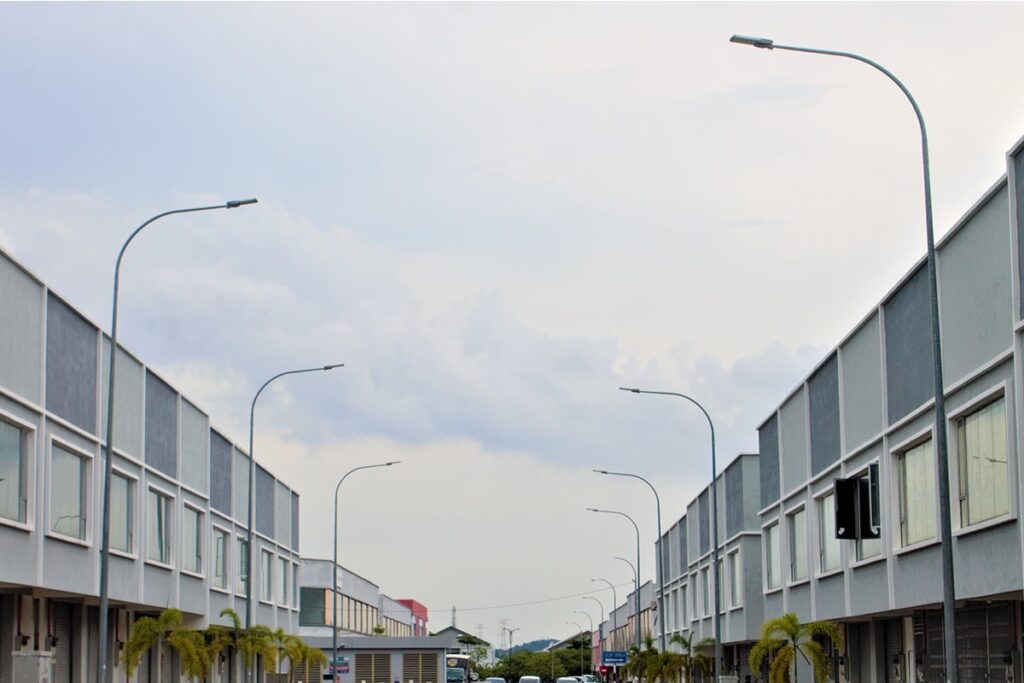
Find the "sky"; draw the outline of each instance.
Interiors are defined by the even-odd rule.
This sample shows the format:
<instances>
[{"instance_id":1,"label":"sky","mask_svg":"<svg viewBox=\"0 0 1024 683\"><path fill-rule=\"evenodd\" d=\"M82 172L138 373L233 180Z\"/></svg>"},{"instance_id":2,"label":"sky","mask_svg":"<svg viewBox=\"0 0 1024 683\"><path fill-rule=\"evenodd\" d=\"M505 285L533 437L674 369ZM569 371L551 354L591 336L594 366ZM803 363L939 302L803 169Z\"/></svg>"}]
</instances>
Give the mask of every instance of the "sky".
<instances>
[{"instance_id":1,"label":"sky","mask_svg":"<svg viewBox=\"0 0 1024 683\"><path fill-rule=\"evenodd\" d=\"M134 241L123 268L120 339L211 415L212 422L244 444L250 397L265 379L284 369L344 361L343 370L282 380L259 400L255 457L302 495L301 552L322 559L330 555L333 484L351 467L395 459L401 466L353 474L341 495L340 561L396 598L413 597L430 607L432 628L448 626L455 605L458 625L498 644L500 620L520 629L515 640L567 636L594 602L571 596L591 592L611 608L611 596L590 580L606 577L626 592L630 570L613 557L636 553L627 521L584 511L591 506L627 511L641 526L643 578L652 577L656 522L653 496L640 482L594 475L592 467L635 471L659 489L666 530L710 477L708 428L699 412L681 400L617 392L624 385L688 393L702 401L716 422L720 466L757 445L756 428L924 253L920 149L914 117L899 91L880 74L857 62L731 45L731 33L767 35L783 43L856 51L887 65L915 92L929 127L937 234L943 234L1005 171L1005 153L1024 133L1024 77L1019 58L1020 3L764 3L0 4L0 245L96 322L107 323L114 256L133 227L160 211L255 195L257 206L163 219Z\"/></svg>"}]
</instances>

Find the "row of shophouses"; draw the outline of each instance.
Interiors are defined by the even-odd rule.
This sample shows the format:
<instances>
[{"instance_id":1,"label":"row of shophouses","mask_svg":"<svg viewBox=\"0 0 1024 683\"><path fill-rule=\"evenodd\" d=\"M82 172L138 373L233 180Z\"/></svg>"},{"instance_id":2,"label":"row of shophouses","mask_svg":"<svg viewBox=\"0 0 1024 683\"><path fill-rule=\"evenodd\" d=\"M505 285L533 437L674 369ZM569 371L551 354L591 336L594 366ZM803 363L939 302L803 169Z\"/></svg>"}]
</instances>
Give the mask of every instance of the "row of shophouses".
<instances>
[{"instance_id":1,"label":"row of shophouses","mask_svg":"<svg viewBox=\"0 0 1024 683\"><path fill-rule=\"evenodd\" d=\"M713 637L714 581L721 587L721 626L725 674L758 680L764 673L750 670L746 659L764 620L792 611L802 620L830 620L843 626L846 644L832 651L834 681L862 682L940 681L944 679L941 570L934 433L934 399L926 265L922 257L759 425L759 454L740 454L717 475L720 566L712 567L711 486L700 492L662 538L665 550L664 618L655 612L656 583L641 587L641 629L656 638L664 626L666 633ZM949 479L960 681L1019 681L1024 673L1024 525L1021 520L1024 432L1024 144L1021 140L1007 155L1007 171L939 242L938 275L950 469ZM835 536L835 479L863 478L878 503L881 536L878 540L840 541ZM623 649L635 640L634 598L631 594L604 623L604 649Z\"/></svg>"},{"instance_id":2,"label":"row of shophouses","mask_svg":"<svg viewBox=\"0 0 1024 683\"><path fill-rule=\"evenodd\" d=\"M382 633L414 643L427 635L427 608L414 600L394 600L369 581L344 568L302 557L299 551L300 496L281 479L257 464L255 468L253 538L249 547L247 522L250 462L246 451L226 437L199 407L125 349L118 348L113 475L111 487L110 628L110 681L163 683L181 680L176 656L166 647L149 651L129 681L118 658L134 621L172 606L182 611L187 628L230 623L220 612L230 607L245 621L247 582L252 581L253 623L313 638L336 622L343 637ZM0 249L0 683L94 683L97 663L101 478L105 462L100 436L105 417L109 336L11 256ZM241 680L241 658L224 654L215 665L210 679L217 683ZM437 681L436 646L423 642L430 681ZM336 615L330 608L333 587L340 591ZM247 576L247 555L252 552L252 576Z\"/></svg>"}]
</instances>

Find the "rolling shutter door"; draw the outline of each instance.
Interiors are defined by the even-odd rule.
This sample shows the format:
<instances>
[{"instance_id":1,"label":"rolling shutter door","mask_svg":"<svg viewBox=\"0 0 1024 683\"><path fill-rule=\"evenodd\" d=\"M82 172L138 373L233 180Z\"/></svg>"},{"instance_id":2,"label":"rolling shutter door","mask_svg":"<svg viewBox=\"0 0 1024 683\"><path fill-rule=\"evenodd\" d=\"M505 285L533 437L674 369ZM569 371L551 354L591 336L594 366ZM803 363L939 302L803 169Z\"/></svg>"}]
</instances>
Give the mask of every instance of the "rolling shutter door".
<instances>
[{"instance_id":1,"label":"rolling shutter door","mask_svg":"<svg viewBox=\"0 0 1024 683\"><path fill-rule=\"evenodd\" d=\"M958 667L962 683L987 683L987 667L988 663L987 640L987 628L986 609L965 609L957 612L956 617Z\"/></svg>"},{"instance_id":2,"label":"rolling shutter door","mask_svg":"<svg viewBox=\"0 0 1024 683\"><path fill-rule=\"evenodd\" d=\"M375 653L373 656L373 679L374 683L391 683L391 676L390 665L391 661L390 654L386 653Z\"/></svg>"},{"instance_id":3,"label":"rolling shutter door","mask_svg":"<svg viewBox=\"0 0 1024 683\"><path fill-rule=\"evenodd\" d=\"M403 669L401 683L444 683L438 679L437 654L430 652L417 653L417 652L403 654Z\"/></svg>"},{"instance_id":4,"label":"rolling shutter door","mask_svg":"<svg viewBox=\"0 0 1024 683\"><path fill-rule=\"evenodd\" d=\"M50 602L53 635L57 638L57 644L53 650L54 674L54 683L72 683L72 669L73 657L71 621L72 617L72 606L66 603Z\"/></svg>"},{"instance_id":5,"label":"rolling shutter door","mask_svg":"<svg viewBox=\"0 0 1024 683\"><path fill-rule=\"evenodd\" d=\"M1012 673L1012 663L1008 662L1012 657L1012 650L1014 646L1013 631L1013 616L1009 604L990 608L988 612L988 620L989 642L988 646L989 676L989 681L999 681L1010 680L1007 675Z\"/></svg>"},{"instance_id":6,"label":"rolling shutter door","mask_svg":"<svg viewBox=\"0 0 1024 683\"><path fill-rule=\"evenodd\" d=\"M895 675L895 663L899 661L901 670L903 670L904 664L902 653L902 620L897 618L888 620L884 622L885 635L885 645L886 649L885 656L885 680L891 683L898 683L900 679L897 679Z\"/></svg>"},{"instance_id":7,"label":"rolling shutter door","mask_svg":"<svg viewBox=\"0 0 1024 683\"><path fill-rule=\"evenodd\" d=\"M93 682L97 680L98 667L99 637L99 616L98 607L90 607L86 607L87 629L87 644L86 648L88 677L86 681Z\"/></svg>"},{"instance_id":8,"label":"rolling shutter door","mask_svg":"<svg viewBox=\"0 0 1024 683\"><path fill-rule=\"evenodd\" d=\"M355 679L356 683L372 683L373 679L373 662L372 655L367 653L355 653Z\"/></svg>"},{"instance_id":9,"label":"rolling shutter door","mask_svg":"<svg viewBox=\"0 0 1024 683\"><path fill-rule=\"evenodd\" d=\"M858 637L858 668L856 680L862 683L868 683L873 680L872 673L872 664L873 640L871 637L870 623L863 623L856 626Z\"/></svg>"}]
</instances>

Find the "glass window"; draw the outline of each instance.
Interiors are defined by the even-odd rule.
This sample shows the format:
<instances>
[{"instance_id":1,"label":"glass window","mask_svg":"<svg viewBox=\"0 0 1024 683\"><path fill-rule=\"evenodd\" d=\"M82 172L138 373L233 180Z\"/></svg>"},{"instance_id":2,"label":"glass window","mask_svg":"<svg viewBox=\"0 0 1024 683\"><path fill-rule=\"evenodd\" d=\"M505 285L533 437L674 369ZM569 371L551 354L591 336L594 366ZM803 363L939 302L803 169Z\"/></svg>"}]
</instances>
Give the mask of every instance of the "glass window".
<instances>
[{"instance_id":1,"label":"glass window","mask_svg":"<svg viewBox=\"0 0 1024 683\"><path fill-rule=\"evenodd\" d=\"M27 482L26 478L27 466L27 452L25 431L0 419L0 516L15 521L23 523L27 521Z\"/></svg>"},{"instance_id":2,"label":"glass window","mask_svg":"<svg viewBox=\"0 0 1024 683\"><path fill-rule=\"evenodd\" d=\"M295 564L292 567L292 594L291 592L292 599L291 606L294 608L298 608L299 591L298 586L298 577L299 565Z\"/></svg>"},{"instance_id":3,"label":"glass window","mask_svg":"<svg viewBox=\"0 0 1024 683\"><path fill-rule=\"evenodd\" d=\"M134 481L113 471L110 486L110 516L109 543L111 549L129 553L133 552L133 495Z\"/></svg>"},{"instance_id":4,"label":"glass window","mask_svg":"<svg viewBox=\"0 0 1024 683\"><path fill-rule=\"evenodd\" d=\"M770 526L765 529L766 542L766 569L767 587L769 590L776 589L781 587L781 566L780 547L779 528L777 523Z\"/></svg>"},{"instance_id":5,"label":"glass window","mask_svg":"<svg viewBox=\"0 0 1024 683\"><path fill-rule=\"evenodd\" d=\"M281 605L288 605L289 572L290 562L285 558L278 558L278 589L277 602Z\"/></svg>"},{"instance_id":6,"label":"glass window","mask_svg":"<svg viewBox=\"0 0 1024 683\"><path fill-rule=\"evenodd\" d=\"M249 543L245 540L239 538L238 543L239 568L237 592L243 594L247 592L248 583L249 557Z\"/></svg>"},{"instance_id":7,"label":"glass window","mask_svg":"<svg viewBox=\"0 0 1024 683\"><path fill-rule=\"evenodd\" d=\"M1004 515L1009 513L1009 481L1006 430L1005 399L1000 399L965 417L956 421L959 457L959 490L961 525L966 526Z\"/></svg>"},{"instance_id":8,"label":"glass window","mask_svg":"<svg viewBox=\"0 0 1024 683\"><path fill-rule=\"evenodd\" d=\"M183 512L182 532L183 554L182 561L184 570L196 573L202 572L202 540L203 536L202 529L203 514L193 508L185 506Z\"/></svg>"},{"instance_id":9,"label":"glass window","mask_svg":"<svg viewBox=\"0 0 1024 683\"><path fill-rule=\"evenodd\" d=\"M148 494L148 532L147 557L151 560L166 564L171 564L171 498L151 488Z\"/></svg>"},{"instance_id":10,"label":"glass window","mask_svg":"<svg viewBox=\"0 0 1024 683\"><path fill-rule=\"evenodd\" d=\"M329 624L327 608L327 604L331 597L331 592L318 588L311 588L303 587L300 594L301 598L299 620L300 626L322 626Z\"/></svg>"},{"instance_id":11,"label":"glass window","mask_svg":"<svg viewBox=\"0 0 1024 683\"><path fill-rule=\"evenodd\" d=\"M936 537L936 517L935 466L932 454L932 444L930 440L896 455L898 480L901 544L905 546Z\"/></svg>"},{"instance_id":12,"label":"glass window","mask_svg":"<svg viewBox=\"0 0 1024 683\"><path fill-rule=\"evenodd\" d=\"M861 491L867 490L868 496L868 503L871 507L872 513L872 526L881 533L879 499L878 464L873 462L867 469L860 478L859 482L862 486ZM882 551L882 541L880 537L876 538L859 539L855 542L856 552L856 557L858 561L864 560L881 555Z\"/></svg>"},{"instance_id":13,"label":"glass window","mask_svg":"<svg viewBox=\"0 0 1024 683\"><path fill-rule=\"evenodd\" d=\"M791 581L799 581L807 578L808 570L808 562L806 526L806 511L802 509L789 516L790 565L791 569L790 576Z\"/></svg>"},{"instance_id":14,"label":"glass window","mask_svg":"<svg viewBox=\"0 0 1024 683\"><path fill-rule=\"evenodd\" d=\"M86 535L86 510L85 506L86 466L85 458L54 443L51 461L51 530L69 537L85 540Z\"/></svg>"},{"instance_id":15,"label":"glass window","mask_svg":"<svg viewBox=\"0 0 1024 683\"><path fill-rule=\"evenodd\" d=\"M737 607L741 605L742 597L742 584L743 578L739 551L731 553L728 557L729 563L729 584L730 606Z\"/></svg>"},{"instance_id":16,"label":"glass window","mask_svg":"<svg viewBox=\"0 0 1024 683\"><path fill-rule=\"evenodd\" d=\"M711 614L712 605L711 600L710 572L708 568L704 568L702 571L703 599L703 614L706 616Z\"/></svg>"},{"instance_id":17,"label":"glass window","mask_svg":"<svg viewBox=\"0 0 1024 683\"><path fill-rule=\"evenodd\" d=\"M215 528L213 530L213 575L212 580L215 587L227 590L228 582L227 570L228 564L228 532Z\"/></svg>"},{"instance_id":18,"label":"glass window","mask_svg":"<svg viewBox=\"0 0 1024 683\"><path fill-rule=\"evenodd\" d=\"M819 566L822 573L827 572L840 568L840 551L839 540L836 536L835 501L835 495L831 493L819 499L818 503L819 515L819 553L820 561Z\"/></svg>"},{"instance_id":19,"label":"glass window","mask_svg":"<svg viewBox=\"0 0 1024 683\"><path fill-rule=\"evenodd\" d=\"M264 549L261 554L261 600L269 602L273 600L273 555Z\"/></svg>"}]
</instances>

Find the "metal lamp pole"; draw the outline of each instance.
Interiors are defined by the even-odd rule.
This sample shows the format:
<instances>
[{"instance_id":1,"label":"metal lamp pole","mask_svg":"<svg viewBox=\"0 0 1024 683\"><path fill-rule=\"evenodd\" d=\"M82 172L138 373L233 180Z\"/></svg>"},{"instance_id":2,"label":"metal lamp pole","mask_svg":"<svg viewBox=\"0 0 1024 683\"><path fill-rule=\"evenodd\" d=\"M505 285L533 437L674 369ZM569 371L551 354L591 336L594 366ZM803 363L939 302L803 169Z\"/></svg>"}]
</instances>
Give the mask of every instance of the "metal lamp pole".
<instances>
[{"instance_id":1,"label":"metal lamp pole","mask_svg":"<svg viewBox=\"0 0 1024 683\"><path fill-rule=\"evenodd\" d=\"M615 622L615 616L617 608L617 593L614 584L607 580L602 578L592 578L591 582L602 582L608 585L612 592L613 596L613 604L612 609L609 614L609 619L611 622L611 628L613 635L617 625ZM604 620L602 616L602 622Z\"/></svg>"},{"instance_id":2,"label":"metal lamp pole","mask_svg":"<svg viewBox=\"0 0 1024 683\"><path fill-rule=\"evenodd\" d=\"M926 230L927 257L933 362L933 379L935 399L935 432L938 475L938 490L943 590L944 655L947 681L954 683L958 682L957 657L957 645L955 629L955 590L950 509L949 472L939 310L937 280L937 263L934 236L929 151L926 128L922 113L915 99L907 87L890 71L871 59L849 52L774 44L772 39L734 35L729 41L771 50L775 49L846 58L869 65L889 78L907 98L918 121L921 140Z\"/></svg>"},{"instance_id":3,"label":"metal lamp pole","mask_svg":"<svg viewBox=\"0 0 1024 683\"><path fill-rule=\"evenodd\" d=\"M584 672L583 644L581 639L580 648L580 662L581 676ZM567 621L566 624L573 625L577 628L580 636L582 636L583 631L583 627L575 621Z\"/></svg>"},{"instance_id":4,"label":"metal lamp pole","mask_svg":"<svg viewBox=\"0 0 1024 683\"><path fill-rule=\"evenodd\" d=\"M338 605L337 575L338 557L338 496L341 485L348 476L358 471L395 465L402 461L389 461L389 462L356 467L347 472L337 483L334 494L334 527L332 575L332 610L331 614L332 634L332 656L330 666L332 680L338 681L335 669L337 659Z\"/></svg>"},{"instance_id":5,"label":"metal lamp pole","mask_svg":"<svg viewBox=\"0 0 1024 683\"><path fill-rule=\"evenodd\" d=\"M106 424L104 449L106 457L102 485L101 538L99 580L99 623L97 675L96 683L104 683L107 679L108 659L107 655L108 639L109 580L110 502L109 492L112 475L116 362L119 297L120 269L125 251L134 238L146 227L159 219L170 215L222 209L230 209L257 203L255 198L232 200L222 204L166 211L150 218L134 230L125 241L117 255L114 272L112 302L111 340L108 367L108 387Z\"/></svg>"},{"instance_id":6,"label":"metal lamp pole","mask_svg":"<svg viewBox=\"0 0 1024 683\"><path fill-rule=\"evenodd\" d=\"M658 594L660 642L662 652L666 652L666 631L665 627L666 619L664 606L665 578L665 569L660 504L660 497L654 486L645 478L636 474L595 469L594 472L605 475L628 477L640 480L646 484L654 494L656 501L657 523L658 538L657 545L659 590Z\"/></svg>"},{"instance_id":7,"label":"metal lamp pole","mask_svg":"<svg viewBox=\"0 0 1024 683\"><path fill-rule=\"evenodd\" d=\"M598 598L591 596L582 596L586 599L592 600L598 604L599 608L600 620L598 628L599 641L603 641L603 634L602 632L605 619L603 604Z\"/></svg>"},{"instance_id":8,"label":"metal lamp pole","mask_svg":"<svg viewBox=\"0 0 1024 683\"><path fill-rule=\"evenodd\" d=\"M714 588L715 676L717 680L722 674L722 670L721 613L721 589L719 577L719 543L717 467L716 460L715 431L713 422L707 411L698 401L687 395L675 392L652 391L629 387L620 387L620 390L638 394L645 394L671 396L682 398L692 403L703 413L709 424L711 436L711 454L712 476L711 486L712 496L712 549L713 553L711 574L714 578Z\"/></svg>"},{"instance_id":9,"label":"metal lamp pole","mask_svg":"<svg viewBox=\"0 0 1024 683\"><path fill-rule=\"evenodd\" d=\"M517 631L522 629L518 627L510 629L506 627L503 627L503 631L508 633L509 638L507 656L506 654L506 659L510 669L511 665L512 645L513 634ZM511 669L510 671L510 677L511 675Z\"/></svg>"},{"instance_id":10,"label":"metal lamp pole","mask_svg":"<svg viewBox=\"0 0 1024 683\"><path fill-rule=\"evenodd\" d=\"M574 613L577 613L587 617L590 628L590 632L589 630L591 640L590 649L590 656L587 658L590 662L590 667L592 672L593 668L593 645L592 638L594 630L594 626L592 617L590 616L588 612L581 610L574 610Z\"/></svg>"},{"instance_id":11,"label":"metal lamp pole","mask_svg":"<svg viewBox=\"0 0 1024 683\"><path fill-rule=\"evenodd\" d=\"M636 578L635 585L635 599L636 613L635 617L636 629L636 641L639 648L642 641L640 619L641 621L639 572L640 566L640 536L638 526L633 518L627 514L619 511L606 510L593 508L587 508L587 510L593 512L618 515L624 517L630 521L634 527L636 534L636 551L637 555L634 570ZM621 557L616 559L622 559L628 563L630 562Z\"/></svg>"},{"instance_id":12,"label":"metal lamp pole","mask_svg":"<svg viewBox=\"0 0 1024 683\"><path fill-rule=\"evenodd\" d=\"M631 568L633 575L633 581L635 590L638 586L638 574L637 569L630 560L616 555L615 559L619 560L625 563Z\"/></svg>"}]
</instances>

